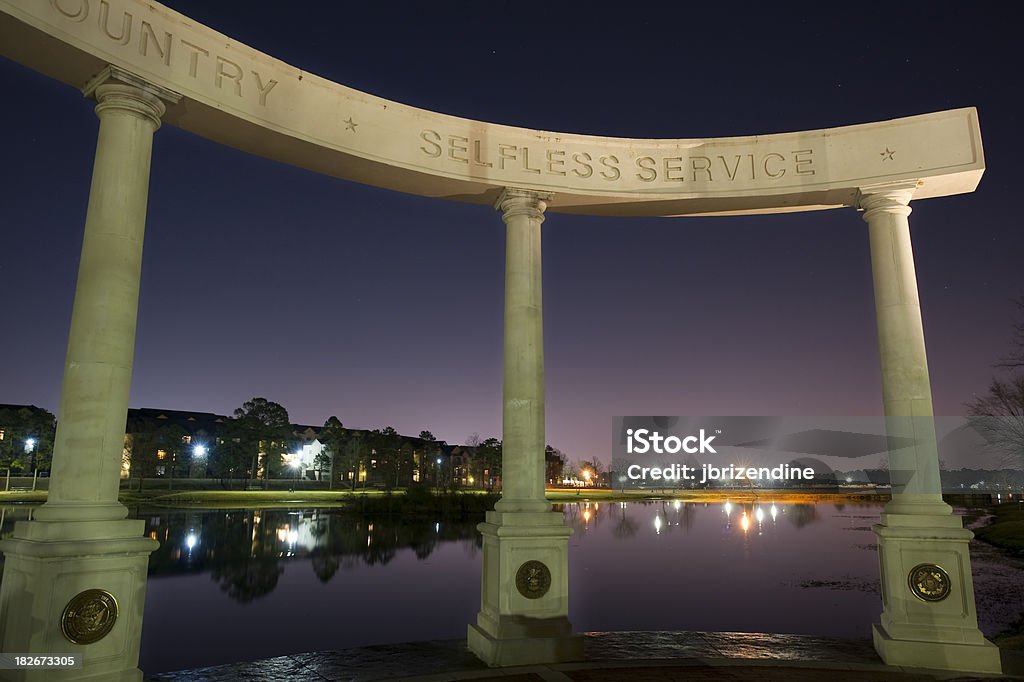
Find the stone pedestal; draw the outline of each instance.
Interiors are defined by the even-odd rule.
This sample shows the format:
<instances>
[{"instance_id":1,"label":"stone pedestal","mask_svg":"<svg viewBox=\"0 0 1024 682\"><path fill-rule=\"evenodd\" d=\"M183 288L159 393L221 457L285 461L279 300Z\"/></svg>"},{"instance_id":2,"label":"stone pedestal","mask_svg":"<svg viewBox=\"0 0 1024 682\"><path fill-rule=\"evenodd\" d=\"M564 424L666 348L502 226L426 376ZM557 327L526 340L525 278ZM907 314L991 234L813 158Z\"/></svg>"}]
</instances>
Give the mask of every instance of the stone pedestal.
<instances>
[{"instance_id":1,"label":"stone pedestal","mask_svg":"<svg viewBox=\"0 0 1024 682\"><path fill-rule=\"evenodd\" d=\"M5 556L3 598L0 602L0 650L7 652L28 652L40 654L73 653L85 656L81 669L57 670L0 670L0 679L12 682L51 682L61 681L138 682L143 676L137 667L149 554L158 547L157 541L142 537L144 521L138 520L67 522L18 522L13 538L0 544Z\"/></svg>"},{"instance_id":2,"label":"stone pedestal","mask_svg":"<svg viewBox=\"0 0 1024 682\"><path fill-rule=\"evenodd\" d=\"M491 666L506 666L549 663L582 659L583 636L573 634L568 618L568 538L572 531L564 523L562 514L554 512L488 512L487 521L477 526L483 535L484 547L482 585L482 606L475 624L469 625L468 638L470 649Z\"/></svg>"},{"instance_id":3,"label":"stone pedestal","mask_svg":"<svg viewBox=\"0 0 1024 682\"><path fill-rule=\"evenodd\" d=\"M16 524L13 537L0 544L6 558L0 594L0 652L37 654L74 653L82 656L84 666L71 670L0 670L0 680L23 682L62 681L116 682L141 680L138 662L148 556L159 544L142 536L145 522L125 519L129 511L118 501L120 470L133 358L152 144L167 102L177 102L178 96L110 66L84 88L85 95L95 97L100 125L69 337L48 499L30 521Z\"/></svg>"},{"instance_id":4,"label":"stone pedestal","mask_svg":"<svg viewBox=\"0 0 1024 682\"><path fill-rule=\"evenodd\" d=\"M999 673L1001 669L999 649L984 638L978 627L968 545L974 533L962 527L960 517L892 514L883 514L882 523L873 527L879 542L879 559L881 568L883 611L880 624L873 625L874 646L886 663L892 665L976 672Z\"/></svg>"},{"instance_id":5,"label":"stone pedestal","mask_svg":"<svg viewBox=\"0 0 1024 682\"><path fill-rule=\"evenodd\" d=\"M908 220L914 185L862 188L859 202L869 229L886 428L890 443L890 473L892 480L892 500L873 529L877 536L884 612L873 628L874 646L886 664L974 672L997 673L1001 671L999 651L978 630L968 545L973 535L942 499L930 385L917 284Z\"/></svg>"},{"instance_id":6,"label":"stone pedestal","mask_svg":"<svg viewBox=\"0 0 1024 682\"><path fill-rule=\"evenodd\" d=\"M507 227L504 342L502 498L479 527L484 542L481 608L475 624L468 625L468 647L490 666L514 666L576 660L583 658L583 637L573 634L568 619L568 538L573 531L565 525L562 514L552 512L544 492L544 391L540 230L549 194L506 188L497 203Z\"/></svg>"}]
</instances>

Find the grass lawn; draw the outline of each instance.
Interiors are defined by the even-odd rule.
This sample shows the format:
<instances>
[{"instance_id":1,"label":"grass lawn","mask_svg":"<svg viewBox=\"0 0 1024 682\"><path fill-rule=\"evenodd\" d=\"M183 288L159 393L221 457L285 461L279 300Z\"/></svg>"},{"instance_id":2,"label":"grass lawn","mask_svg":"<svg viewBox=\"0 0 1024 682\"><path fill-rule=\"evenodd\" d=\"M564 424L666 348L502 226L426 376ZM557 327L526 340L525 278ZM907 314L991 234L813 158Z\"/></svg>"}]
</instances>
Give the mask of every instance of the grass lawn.
<instances>
[{"instance_id":1,"label":"grass lawn","mask_svg":"<svg viewBox=\"0 0 1024 682\"><path fill-rule=\"evenodd\" d=\"M0 491L0 504L8 503L27 502L46 502L47 491Z\"/></svg>"},{"instance_id":2,"label":"grass lawn","mask_svg":"<svg viewBox=\"0 0 1024 682\"><path fill-rule=\"evenodd\" d=\"M360 498L380 498L389 494L381 490L295 490L205 490L171 491L153 489L144 491L122 490L120 500L127 506L147 505L173 507L220 508L255 507L292 507L298 505L325 507L344 506ZM672 500L710 502L766 502L791 503L851 500L882 501L889 499L887 494L805 492L763 489L738 490L620 491L588 488L578 489L548 489L546 496L553 503L567 503L583 501L608 502L647 500ZM46 502L46 491L0 492L0 504L19 502ZM487 494L483 491L468 490L458 492L464 495ZM406 495L404 490L395 490L391 494L397 496Z\"/></svg>"},{"instance_id":3,"label":"grass lawn","mask_svg":"<svg viewBox=\"0 0 1024 682\"><path fill-rule=\"evenodd\" d=\"M994 520L988 525L975 530L976 537L1002 549L1018 554L1024 554L1024 508L1017 504L1004 504L996 507Z\"/></svg>"},{"instance_id":4,"label":"grass lawn","mask_svg":"<svg viewBox=\"0 0 1024 682\"><path fill-rule=\"evenodd\" d=\"M859 500L864 501L889 501L889 493L863 492L836 492L759 489L699 490L657 490L625 491L588 488L577 489L559 488L547 490L546 495L548 500L555 503L584 501L599 502L609 502L651 500L672 500L715 503L728 501L735 502L759 502L800 503Z\"/></svg>"}]
</instances>

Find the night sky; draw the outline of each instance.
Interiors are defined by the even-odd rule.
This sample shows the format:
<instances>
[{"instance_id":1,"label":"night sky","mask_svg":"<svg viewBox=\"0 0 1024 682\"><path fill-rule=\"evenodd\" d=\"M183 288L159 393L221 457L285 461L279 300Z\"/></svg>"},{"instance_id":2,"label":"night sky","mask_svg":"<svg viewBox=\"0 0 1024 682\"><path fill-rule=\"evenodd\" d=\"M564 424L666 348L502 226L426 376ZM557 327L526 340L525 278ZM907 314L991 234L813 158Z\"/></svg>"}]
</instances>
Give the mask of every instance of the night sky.
<instances>
[{"instance_id":1,"label":"night sky","mask_svg":"<svg viewBox=\"0 0 1024 682\"><path fill-rule=\"evenodd\" d=\"M270 3L170 0L165 4L274 57L342 84L418 107L529 128L628 137L707 137L785 132L867 122L966 106L978 107L988 170L975 194L916 202L911 218L936 412L953 416L991 381L993 363L1008 352L1015 296L1023 287L1024 232L1014 205L1024 187L1019 161L1020 40L1009 17L950 4L817 5L747 15L726 3L626 4L608 7L562 3ZM333 413L348 427L430 431L449 442L500 435L504 227L495 210L400 194L321 176L238 152L164 125L155 140L131 406L229 413L247 399L260 395L285 405L295 423L321 424ZM866 223L853 209L771 216L657 219L580 217L550 213L543 229L548 442L576 458L609 458L613 414L870 415L882 410ZM0 203L0 403L33 403L57 411L98 120L76 90L0 59L2 157Z\"/></svg>"}]
</instances>

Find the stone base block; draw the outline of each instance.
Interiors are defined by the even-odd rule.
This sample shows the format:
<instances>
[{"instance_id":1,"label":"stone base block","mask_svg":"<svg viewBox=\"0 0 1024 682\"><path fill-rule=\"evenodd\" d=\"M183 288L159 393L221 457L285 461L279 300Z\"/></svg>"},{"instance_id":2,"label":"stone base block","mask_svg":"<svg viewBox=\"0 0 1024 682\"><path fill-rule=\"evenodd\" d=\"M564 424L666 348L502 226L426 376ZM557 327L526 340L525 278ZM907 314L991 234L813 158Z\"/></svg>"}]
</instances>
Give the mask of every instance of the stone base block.
<instances>
[{"instance_id":1,"label":"stone base block","mask_svg":"<svg viewBox=\"0 0 1024 682\"><path fill-rule=\"evenodd\" d=\"M142 678L138 661L149 554L159 545L156 541L142 537L143 521L120 520L101 522L23 522L16 524L14 537L0 543L5 556L3 579L0 589L0 652L46 654L74 653L83 657L83 668L51 670L0 670L0 680L12 682L139 682Z\"/></svg>"},{"instance_id":2,"label":"stone base block","mask_svg":"<svg viewBox=\"0 0 1024 682\"><path fill-rule=\"evenodd\" d=\"M874 624L873 629L873 640L875 649L886 664L896 666L982 673L1000 674L1002 670L999 648L985 640L978 644L973 644L942 642L928 642L892 639L879 624Z\"/></svg>"},{"instance_id":3,"label":"stone base block","mask_svg":"<svg viewBox=\"0 0 1024 682\"><path fill-rule=\"evenodd\" d=\"M483 572L481 588L481 608L475 623L468 626L469 648L483 661L493 667L539 664L580 660L583 654L582 637L573 634L568 619L568 538L572 531L565 526L562 513L549 512L488 512L487 521L477 526L483 537Z\"/></svg>"},{"instance_id":4,"label":"stone base block","mask_svg":"<svg viewBox=\"0 0 1024 682\"><path fill-rule=\"evenodd\" d=\"M978 627L968 543L974 534L963 528L960 517L949 515L905 515L886 511L882 523L874 526L878 541L883 608L879 624L874 625L874 643L879 654L887 664L960 671L1000 673L999 650L985 639Z\"/></svg>"},{"instance_id":5,"label":"stone base block","mask_svg":"<svg viewBox=\"0 0 1024 682\"><path fill-rule=\"evenodd\" d=\"M484 662L493 667L536 665L583 660L583 635L573 634L568 618L539 619L506 617L501 619L498 633L493 635L487 632L480 625L472 624L468 626L468 644L471 651Z\"/></svg>"}]
</instances>

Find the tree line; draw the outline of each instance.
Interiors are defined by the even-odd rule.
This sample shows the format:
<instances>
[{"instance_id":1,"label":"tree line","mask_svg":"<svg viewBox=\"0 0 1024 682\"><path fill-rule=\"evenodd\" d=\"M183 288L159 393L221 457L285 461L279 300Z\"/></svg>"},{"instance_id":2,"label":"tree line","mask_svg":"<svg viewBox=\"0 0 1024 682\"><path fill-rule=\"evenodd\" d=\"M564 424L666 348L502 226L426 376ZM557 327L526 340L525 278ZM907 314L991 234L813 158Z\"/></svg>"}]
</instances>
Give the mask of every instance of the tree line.
<instances>
[{"instance_id":1,"label":"tree line","mask_svg":"<svg viewBox=\"0 0 1024 682\"><path fill-rule=\"evenodd\" d=\"M388 489L423 484L446 488L469 487L492 488L501 482L501 441L495 438L481 439L474 434L467 445L450 447L426 429L414 437L401 435L392 426L371 430L347 428L335 415L328 418L315 434L322 448L309 466L292 467L304 442L303 434L290 420L287 410L281 404L256 396L236 409L231 417L195 428L174 420L161 423L153 419L129 420L123 467L136 480L158 477L170 480L183 477L218 478L223 486L267 484L274 479L312 479L329 482L330 489L372 486Z\"/></svg>"}]
</instances>

